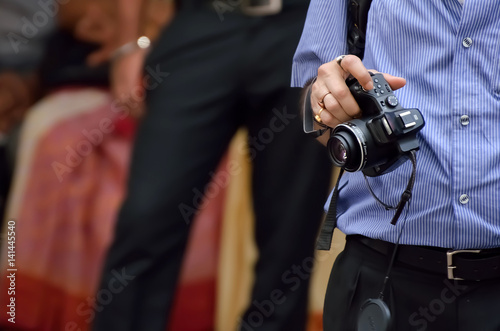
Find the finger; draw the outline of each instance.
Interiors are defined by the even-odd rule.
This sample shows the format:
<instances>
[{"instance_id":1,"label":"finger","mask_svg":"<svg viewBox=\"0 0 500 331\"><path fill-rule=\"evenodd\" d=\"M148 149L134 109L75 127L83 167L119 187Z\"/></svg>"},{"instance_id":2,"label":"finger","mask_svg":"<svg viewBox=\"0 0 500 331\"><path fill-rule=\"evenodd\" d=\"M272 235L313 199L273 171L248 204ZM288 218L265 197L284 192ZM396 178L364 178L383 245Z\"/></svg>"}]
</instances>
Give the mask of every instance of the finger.
<instances>
[{"instance_id":1,"label":"finger","mask_svg":"<svg viewBox=\"0 0 500 331\"><path fill-rule=\"evenodd\" d=\"M406 85L406 79L401 77L395 76L385 73L383 75L386 80L389 84L391 86L392 90L396 90L401 88Z\"/></svg>"},{"instance_id":2,"label":"finger","mask_svg":"<svg viewBox=\"0 0 500 331\"><path fill-rule=\"evenodd\" d=\"M386 73L382 73L376 70L371 69L368 71L374 74L379 73L383 74L383 75L385 79L389 84L393 91L401 88L405 86L406 84L406 79L402 77L396 76Z\"/></svg>"},{"instance_id":3,"label":"finger","mask_svg":"<svg viewBox=\"0 0 500 331\"><path fill-rule=\"evenodd\" d=\"M340 106L336 101L331 95L331 93L327 93L327 94L324 98L324 103L322 104L315 102L315 106L311 108L313 108L313 113L319 116L322 123L332 128L345 121L352 119Z\"/></svg>"},{"instance_id":4,"label":"finger","mask_svg":"<svg viewBox=\"0 0 500 331\"><path fill-rule=\"evenodd\" d=\"M335 116L330 112L328 110L324 109L320 114L319 116L320 116L322 123L332 128L336 127L339 124L343 122L343 121Z\"/></svg>"},{"instance_id":5,"label":"finger","mask_svg":"<svg viewBox=\"0 0 500 331\"><path fill-rule=\"evenodd\" d=\"M325 99L329 100L332 96L340 106L338 107L326 105L327 109L337 118L356 117L360 111L358 105L346 84L345 79L350 75L357 76L365 85L369 87L366 81L370 81L371 87L373 87L370 74L358 57L351 55L347 55L340 61L335 60L321 66L318 70L318 77L317 82L326 86L317 89L322 92L315 93L315 98L319 95L325 95L325 91L331 92L331 96L326 94Z\"/></svg>"},{"instance_id":6,"label":"finger","mask_svg":"<svg viewBox=\"0 0 500 331\"><path fill-rule=\"evenodd\" d=\"M321 102L322 96L327 94L328 93L329 93L325 84L318 80L312 85L310 98L311 106L314 109L319 107L317 107Z\"/></svg>"},{"instance_id":7,"label":"finger","mask_svg":"<svg viewBox=\"0 0 500 331\"><path fill-rule=\"evenodd\" d=\"M331 94L326 95L324 101L327 109L337 118L354 117L360 112L359 106L354 98L344 80L340 82L327 81L327 87Z\"/></svg>"},{"instance_id":8,"label":"finger","mask_svg":"<svg viewBox=\"0 0 500 331\"><path fill-rule=\"evenodd\" d=\"M326 110L326 108L316 102L315 105L317 106L313 107L312 106L313 113L315 120L330 127L334 127L340 123L341 122L337 119L335 117L332 113Z\"/></svg>"},{"instance_id":9,"label":"finger","mask_svg":"<svg viewBox=\"0 0 500 331\"><path fill-rule=\"evenodd\" d=\"M332 94L328 87L326 82L330 80L337 83L334 84L345 84L344 80L338 70L338 68L335 68L332 63L328 63L321 66L318 70L318 76L316 82L312 85L311 96L311 105L314 111L318 109L322 106L324 106L324 101L327 96ZM329 110L331 111L335 111L330 105ZM333 72L333 74L330 73Z\"/></svg>"},{"instance_id":10,"label":"finger","mask_svg":"<svg viewBox=\"0 0 500 331\"><path fill-rule=\"evenodd\" d=\"M324 101L325 109L332 114L336 118L342 122L348 121L355 117L356 117L360 114L360 110L356 102L355 105L356 108L351 108L348 110L343 108L331 93L324 97Z\"/></svg>"},{"instance_id":11,"label":"finger","mask_svg":"<svg viewBox=\"0 0 500 331\"><path fill-rule=\"evenodd\" d=\"M346 55L342 60L339 66L339 68L345 72L344 77L344 81L349 75L349 74L356 78L361 85L365 90L369 90L373 88L373 82L370 74L368 70L364 65L359 57L352 55Z\"/></svg>"},{"instance_id":12,"label":"finger","mask_svg":"<svg viewBox=\"0 0 500 331\"><path fill-rule=\"evenodd\" d=\"M318 69L318 76L313 88L311 95L311 103L313 110L317 114L323 104L333 118L339 121L344 121L359 116L360 110L358 105L346 84L345 80L349 75L353 75L366 88L373 88L373 83L369 72L358 57L352 55L348 55L339 60L335 60L322 65ZM325 115L325 122L329 119L328 115Z\"/></svg>"}]
</instances>

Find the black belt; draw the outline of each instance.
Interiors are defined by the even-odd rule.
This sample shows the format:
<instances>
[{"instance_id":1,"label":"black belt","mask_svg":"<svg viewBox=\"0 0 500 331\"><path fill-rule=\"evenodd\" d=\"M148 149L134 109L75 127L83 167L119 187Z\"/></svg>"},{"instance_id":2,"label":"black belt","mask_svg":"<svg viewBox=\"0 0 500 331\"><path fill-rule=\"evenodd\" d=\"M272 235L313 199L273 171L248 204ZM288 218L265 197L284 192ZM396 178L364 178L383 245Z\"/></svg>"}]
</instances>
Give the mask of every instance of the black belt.
<instances>
[{"instance_id":1,"label":"black belt","mask_svg":"<svg viewBox=\"0 0 500 331\"><path fill-rule=\"evenodd\" d=\"M425 271L443 275L452 280L476 280L476 281L500 278L500 248L471 250L450 250L443 248L421 246L403 245L399 245L395 261ZM395 244L358 235L347 236L347 241L353 241L358 242L384 255L390 256L395 248Z\"/></svg>"}]
</instances>

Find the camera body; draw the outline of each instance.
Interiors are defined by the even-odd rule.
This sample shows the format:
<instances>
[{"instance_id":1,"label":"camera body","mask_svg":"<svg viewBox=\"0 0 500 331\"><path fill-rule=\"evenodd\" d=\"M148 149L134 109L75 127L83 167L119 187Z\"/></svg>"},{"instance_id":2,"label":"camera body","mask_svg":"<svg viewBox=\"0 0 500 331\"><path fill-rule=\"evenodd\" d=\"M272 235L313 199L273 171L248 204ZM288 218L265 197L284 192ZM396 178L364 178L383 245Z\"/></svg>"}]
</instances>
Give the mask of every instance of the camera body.
<instances>
[{"instance_id":1,"label":"camera body","mask_svg":"<svg viewBox=\"0 0 500 331\"><path fill-rule=\"evenodd\" d=\"M383 75L370 73L375 87L368 91L364 90L355 78L347 78L346 83L361 109L362 114L361 118L352 120L338 125L332 130L327 146L332 162L337 166L351 172L361 171L367 176L373 177L382 175L393 171L408 159L408 155L411 151L420 149L416 135L425 125L424 118L418 109L407 109L402 107Z\"/></svg>"}]
</instances>

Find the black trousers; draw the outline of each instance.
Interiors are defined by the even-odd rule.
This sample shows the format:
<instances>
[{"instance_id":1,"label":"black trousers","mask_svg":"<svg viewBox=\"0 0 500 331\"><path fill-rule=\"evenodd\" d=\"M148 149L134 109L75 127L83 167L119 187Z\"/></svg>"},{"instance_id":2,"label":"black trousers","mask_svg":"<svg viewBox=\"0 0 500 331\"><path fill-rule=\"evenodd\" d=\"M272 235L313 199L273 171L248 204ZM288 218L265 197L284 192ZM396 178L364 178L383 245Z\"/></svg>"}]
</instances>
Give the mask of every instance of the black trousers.
<instances>
[{"instance_id":1,"label":"black trousers","mask_svg":"<svg viewBox=\"0 0 500 331\"><path fill-rule=\"evenodd\" d=\"M305 330L308 282L315 241L330 180L331 166L323 147L303 134L298 110L299 90L289 88L292 57L299 38L307 9L305 5L287 9L279 15L265 18L252 18L229 13L222 18L208 9L185 9L180 11L170 26L164 32L146 64L148 78L147 113L140 127L134 149L127 197L120 212L114 240L107 257L100 288L116 287L117 278L125 278L124 285L95 317L94 330L164 330L171 306L195 208L204 208L199 199L199 191L203 192L236 130L243 125L249 129L248 160L252 162L252 195L256 219L255 234L260 257L255 267L256 276L251 303L241 322L241 330ZM237 171L238 165L234 164L226 172Z\"/></svg>"},{"instance_id":2,"label":"black trousers","mask_svg":"<svg viewBox=\"0 0 500 331\"><path fill-rule=\"evenodd\" d=\"M396 262L390 274L384 295L384 299L391 312L394 331L416 330L441 331L500 331L500 283L499 279L484 281L459 281L449 280L442 275L428 273ZM325 299L324 316L324 331L345 331L356 330L356 322L360 308L367 299L378 298L391 256L386 256L352 239L348 235L345 249L337 258L333 267Z\"/></svg>"}]
</instances>

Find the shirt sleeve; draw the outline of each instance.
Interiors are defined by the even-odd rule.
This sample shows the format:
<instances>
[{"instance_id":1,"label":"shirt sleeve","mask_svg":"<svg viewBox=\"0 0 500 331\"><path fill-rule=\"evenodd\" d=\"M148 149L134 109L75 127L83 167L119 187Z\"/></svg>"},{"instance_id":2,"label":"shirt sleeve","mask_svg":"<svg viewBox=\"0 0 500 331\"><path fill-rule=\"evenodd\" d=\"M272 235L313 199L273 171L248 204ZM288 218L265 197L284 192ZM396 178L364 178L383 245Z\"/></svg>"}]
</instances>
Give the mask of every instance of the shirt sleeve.
<instances>
[{"instance_id":1,"label":"shirt sleeve","mask_svg":"<svg viewBox=\"0 0 500 331\"><path fill-rule=\"evenodd\" d=\"M319 66L324 63L332 61L336 57L343 54L348 54L346 41L347 37L347 0L311 0L301 38L295 53L292 68L292 81L291 83L293 87L303 87L307 81L316 76Z\"/></svg>"}]
</instances>

